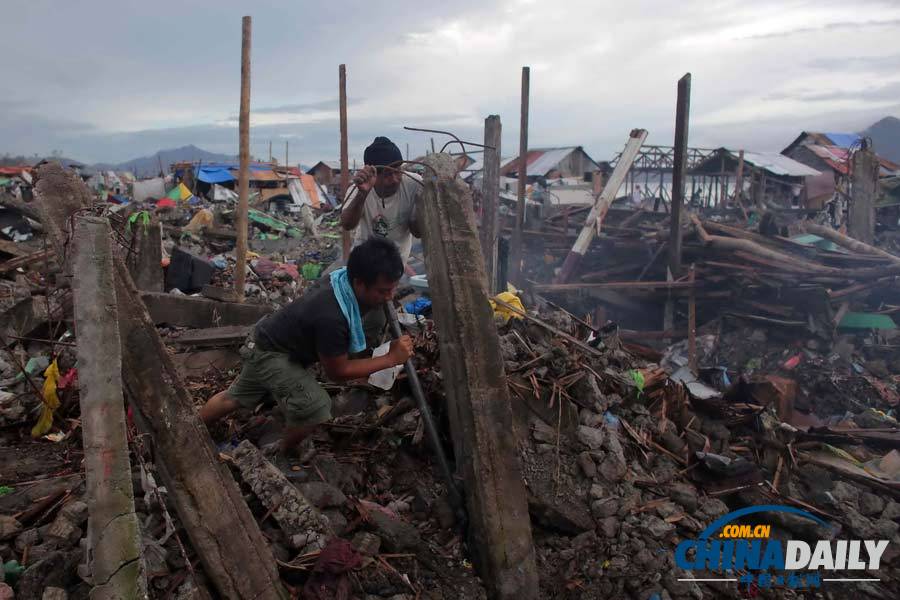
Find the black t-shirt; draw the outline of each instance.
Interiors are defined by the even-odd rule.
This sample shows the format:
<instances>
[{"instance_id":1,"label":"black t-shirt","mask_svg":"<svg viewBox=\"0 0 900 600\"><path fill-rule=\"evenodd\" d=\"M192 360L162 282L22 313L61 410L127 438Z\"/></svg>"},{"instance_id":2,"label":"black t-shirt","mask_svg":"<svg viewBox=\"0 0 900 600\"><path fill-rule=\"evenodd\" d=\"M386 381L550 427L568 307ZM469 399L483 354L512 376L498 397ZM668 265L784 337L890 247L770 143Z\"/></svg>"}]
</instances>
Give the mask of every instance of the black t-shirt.
<instances>
[{"instance_id":1,"label":"black t-shirt","mask_svg":"<svg viewBox=\"0 0 900 600\"><path fill-rule=\"evenodd\" d=\"M350 343L349 326L330 285L322 285L267 317L256 326L256 341L263 350L288 353L292 360L306 366L319 361L319 356L332 357L348 354Z\"/></svg>"}]
</instances>

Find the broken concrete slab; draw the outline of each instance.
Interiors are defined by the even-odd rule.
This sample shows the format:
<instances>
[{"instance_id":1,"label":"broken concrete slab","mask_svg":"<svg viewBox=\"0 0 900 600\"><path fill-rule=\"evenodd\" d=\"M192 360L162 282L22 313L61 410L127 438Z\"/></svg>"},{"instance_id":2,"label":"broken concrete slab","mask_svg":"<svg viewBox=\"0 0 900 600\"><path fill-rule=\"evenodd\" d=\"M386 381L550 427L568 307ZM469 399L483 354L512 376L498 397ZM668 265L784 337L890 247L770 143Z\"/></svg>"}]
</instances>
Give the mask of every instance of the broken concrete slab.
<instances>
[{"instance_id":1,"label":"broken concrete slab","mask_svg":"<svg viewBox=\"0 0 900 600\"><path fill-rule=\"evenodd\" d=\"M180 332L176 335L166 338L166 343L179 346L202 347L215 347L239 345L243 343L252 329L252 326L238 325L215 327Z\"/></svg>"},{"instance_id":2,"label":"broken concrete slab","mask_svg":"<svg viewBox=\"0 0 900 600\"><path fill-rule=\"evenodd\" d=\"M251 326L274 310L271 306L240 303L220 302L203 298L169 294L145 292L141 294L141 298L146 306L154 323L201 329L226 326Z\"/></svg>"},{"instance_id":3,"label":"broken concrete slab","mask_svg":"<svg viewBox=\"0 0 900 600\"><path fill-rule=\"evenodd\" d=\"M220 461L204 425L199 419L192 399L178 377L175 367L123 262L116 259L115 281L123 361L122 368L126 394L140 429L152 438L160 476L210 580L223 597L262 600L283 600L286 596L270 549L232 476Z\"/></svg>"},{"instance_id":4,"label":"broken concrete slab","mask_svg":"<svg viewBox=\"0 0 900 600\"><path fill-rule=\"evenodd\" d=\"M272 516L284 533L292 547L304 554L317 551L324 548L329 538L333 537L330 522L287 478L277 467L269 462L258 448L245 439L233 452L234 463L240 472L242 478L267 509L272 512Z\"/></svg>"}]
</instances>

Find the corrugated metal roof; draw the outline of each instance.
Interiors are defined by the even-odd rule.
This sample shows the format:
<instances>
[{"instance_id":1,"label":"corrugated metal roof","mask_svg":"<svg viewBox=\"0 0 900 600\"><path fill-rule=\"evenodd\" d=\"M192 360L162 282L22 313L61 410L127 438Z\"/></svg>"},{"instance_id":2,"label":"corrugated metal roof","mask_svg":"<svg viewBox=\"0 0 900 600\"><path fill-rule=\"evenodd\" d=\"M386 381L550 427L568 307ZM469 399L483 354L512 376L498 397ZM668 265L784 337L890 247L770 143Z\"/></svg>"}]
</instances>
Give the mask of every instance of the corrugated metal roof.
<instances>
[{"instance_id":1,"label":"corrugated metal roof","mask_svg":"<svg viewBox=\"0 0 900 600\"><path fill-rule=\"evenodd\" d=\"M799 162L781 154L773 152L762 152L744 151L744 159L747 163L770 172L776 175L801 177L802 176L813 176L820 175L820 172ZM726 151L736 160L738 159L739 151L730 149Z\"/></svg>"},{"instance_id":2,"label":"corrugated metal roof","mask_svg":"<svg viewBox=\"0 0 900 600\"><path fill-rule=\"evenodd\" d=\"M844 175L848 175L848 149L835 146L831 146L813 145L812 144L805 146L813 153L824 161L835 170Z\"/></svg>"},{"instance_id":3,"label":"corrugated metal roof","mask_svg":"<svg viewBox=\"0 0 900 600\"><path fill-rule=\"evenodd\" d=\"M529 150L526 155L526 163L527 165L526 176L543 176L554 168L560 162L566 158L569 154L577 149L577 147L563 147L559 148L537 148ZM517 156L503 163L500 170L502 175L517 172L519 158Z\"/></svg>"},{"instance_id":4,"label":"corrugated metal roof","mask_svg":"<svg viewBox=\"0 0 900 600\"><path fill-rule=\"evenodd\" d=\"M846 175L850 172L848 162L850 150L847 148L836 146L811 145L805 146L839 173ZM880 177L891 176L900 170L900 166L890 161L879 156L880 169L879 173Z\"/></svg>"}]
</instances>

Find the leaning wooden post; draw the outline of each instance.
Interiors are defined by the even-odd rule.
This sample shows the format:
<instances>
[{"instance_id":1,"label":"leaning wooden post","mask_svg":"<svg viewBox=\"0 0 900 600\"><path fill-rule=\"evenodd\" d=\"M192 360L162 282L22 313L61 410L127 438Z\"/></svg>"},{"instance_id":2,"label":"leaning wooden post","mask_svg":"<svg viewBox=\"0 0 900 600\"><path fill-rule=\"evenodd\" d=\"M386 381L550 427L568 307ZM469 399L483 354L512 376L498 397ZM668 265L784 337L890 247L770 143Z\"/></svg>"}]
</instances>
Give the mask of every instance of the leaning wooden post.
<instances>
[{"instance_id":1,"label":"leaning wooden post","mask_svg":"<svg viewBox=\"0 0 900 600\"><path fill-rule=\"evenodd\" d=\"M516 286L522 286L521 278L523 255L522 251L523 237L522 231L524 226L526 207L526 200L525 196L527 181L528 120L530 75L530 68L526 66L522 68L520 117L520 136L519 157L517 169L517 201L516 216L511 244L510 261L510 279Z\"/></svg>"},{"instance_id":2,"label":"leaning wooden post","mask_svg":"<svg viewBox=\"0 0 900 600\"><path fill-rule=\"evenodd\" d=\"M481 238L482 250L485 260L485 269L488 280L488 290L491 294L501 291L497 289L497 242L499 227L499 174L501 150L501 123L499 115L490 115L485 120L484 145L485 143L482 179L482 211Z\"/></svg>"},{"instance_id":3,"label":"leaning wooden post","mask_svg":"<svg viewBox=\"0 0 900 600\"><path fill-rule=\"evenodd\" d=\"M689 292L688 329L689 345L689 366L692 372L696 374L698 369L697 360L696 333L696 293L694 285L695 281L695 265L691 264L689 272L689 281L691 285Z\"/></svg>"},{"instance_id":4,"label":"leaning wooden post","mask_svg":"<svg viewBox=\"0 0 900 600\"><path fill-rule=\"evenodd\" d=\"M734 197L742 214L744 221L748 220L749 216L743 203L743 182L744 160L744 151L742 148L739 152L738 162L736 176L736 184Z\"/></svg>"},{"instance_id":5,"label":"leaning wooden post","mask_svg":"<svg viewBox=\"0 0 900 600\"><path fill-rule=\"evenodd\" d=\"M456 177L456 163L451 155L438 153L426 157L423 241L435 323L439 334L444 387L448 400L449 417L457 468L463 476L470 526L470 544L477 567L491 598L525 600L537 598L539 591L526 494L515 437L511 435L512 417L502 356L492 310L488 302L488 289L470 196L464 183Z\"/></svg>"},{"instance_id":6,"label":"leaning wooden post","mask_svg":"<svg viewBox=\"0 0 900 600\"><path fill-rule=\"evenodd\" d=\"M682 244L681 221L681 215L684 196L684 182L688 141L691 74L687 73L678 81L672 183L672 197L670 219L669 257L668 264L673 276L677 277L681 269L681 248Z\"/></svg>"},{"instance_id":7,"label":"leaning wooden post","mask_svg":"<svg viewBox=\"0 0 900 600\"><path fill-rule=\"evenodd\" d=\"M639 151L648 134L647 130L635 129L630 132L628 142L620 155L617 163L607 182L603 186L601 192L595 197L593 206L572 248L568 254L554 282L559 284L566 283L573 274L582 257L586 254L595 234L599 232L603 219L632 166Z\"/></svg>"},{"instance_id":8,"label":"leaning wooden post","mask_svg":"<svg viewBox=\"0 0 900 600\"><path fill-rule=\"evenodd\" d=\"M250 124L249 120L250 100L250 62L251 40L251 16L243 16L242 23L241 87L239 121L239 175L238 179L239 197L236 218L237 239L236 244L236 264L234 276L234 288L238 301L242 302L244 298L244 289L246 274L246 265L248 226L249 168L249 144Z\"/></svg>"},{"instance_id":9,"label":"leaning wooden post","mask_svg":"<svg viewBox=\"0 0 900 600\"><path fill-rule=\"evenodd\" d=\"M340 183L340 203L346 202L346 196L349 186L348 132L347 127L347 104L346 81L346 66L342 63L339 67L339 103L340 125L340 160L341 164ZM348 259L352 242L352 232L342 228L342 257L344 261Z\"/></svg>"},{"instance_id":10,"label":"leaning wooden post","mask_svg":"<svg viewBox=\"0 0 900 600\"><path fill-rule=\"evenodd\" d=\"M87 496L90 509L88 527L89 565L93 587L90 596L93 600L124 598L147 598L146 572L141 554L140 526L135 511L131 470L126 432L116 294L114 284L110 226L108 219L86 216L78 218L75 224L73 270L78 276L72 278L75 321L77 325L77 354Z\"/></svg>"}]
</instances>

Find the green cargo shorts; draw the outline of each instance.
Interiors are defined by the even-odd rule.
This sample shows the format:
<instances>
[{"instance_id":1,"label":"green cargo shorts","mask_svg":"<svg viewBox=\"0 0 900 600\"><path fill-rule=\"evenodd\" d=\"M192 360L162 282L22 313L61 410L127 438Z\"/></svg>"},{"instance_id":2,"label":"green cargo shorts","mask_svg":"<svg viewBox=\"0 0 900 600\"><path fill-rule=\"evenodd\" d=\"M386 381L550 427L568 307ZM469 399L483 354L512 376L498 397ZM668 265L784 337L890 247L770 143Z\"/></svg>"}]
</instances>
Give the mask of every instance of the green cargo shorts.
<instances>
[{"instance_id":1,"label":"green cargo shorts","mask_svg":"<svg viewBox=\"0 0 900 600\"><path fill-rule=\"evenodd\" d=\"M228 389L228 393L241 407L253 410L262 401L275 400L285 415L286 425L290 427L315 425L331 419L331 398L319 384L311 372L298 363L291 361L286 353L260 350L250 336L239 352L244 362L241 373Z\"/></svg>"}]
</instances>

